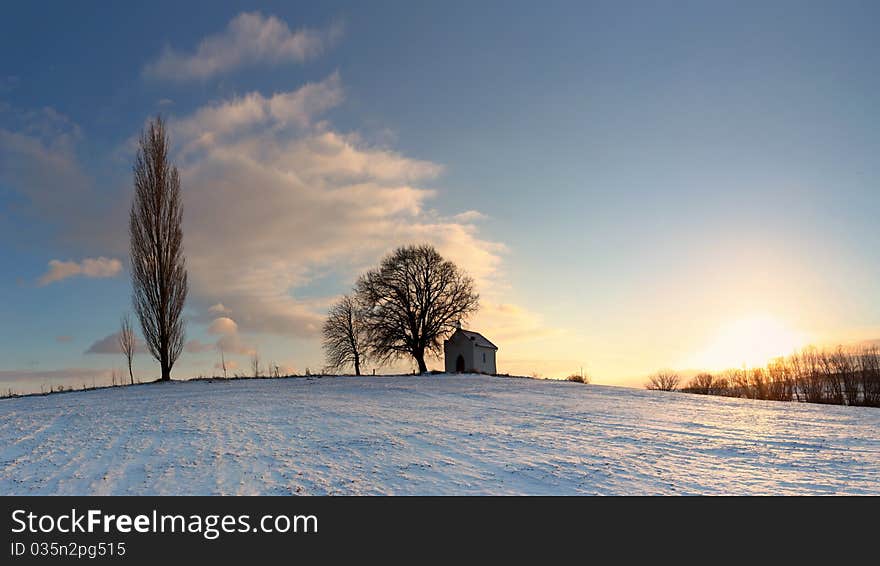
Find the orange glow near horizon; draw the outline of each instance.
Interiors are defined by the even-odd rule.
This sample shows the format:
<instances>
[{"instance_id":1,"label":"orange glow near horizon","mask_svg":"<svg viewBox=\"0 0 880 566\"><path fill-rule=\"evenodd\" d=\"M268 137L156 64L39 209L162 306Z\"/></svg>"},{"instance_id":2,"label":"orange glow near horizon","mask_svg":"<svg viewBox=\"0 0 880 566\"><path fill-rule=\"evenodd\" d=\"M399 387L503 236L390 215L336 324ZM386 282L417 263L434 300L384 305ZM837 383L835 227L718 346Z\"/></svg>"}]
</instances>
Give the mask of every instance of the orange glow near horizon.
<instances>
[{"instance_id":1,"label":"orange glow near horizon","mask_svg":"<svg viewBox=\"0 0 880 566\"><path fill-rule=\"evenodd\" d=\"M739 319L720 327L714 338L708 343L706 348L689 360L686 367L716 371L724 369L744 366L753 367L762 366L774 358L791 354L809 343L809 336L791 328L777 318L762 314Z\"/></svg>"}]
</instances>

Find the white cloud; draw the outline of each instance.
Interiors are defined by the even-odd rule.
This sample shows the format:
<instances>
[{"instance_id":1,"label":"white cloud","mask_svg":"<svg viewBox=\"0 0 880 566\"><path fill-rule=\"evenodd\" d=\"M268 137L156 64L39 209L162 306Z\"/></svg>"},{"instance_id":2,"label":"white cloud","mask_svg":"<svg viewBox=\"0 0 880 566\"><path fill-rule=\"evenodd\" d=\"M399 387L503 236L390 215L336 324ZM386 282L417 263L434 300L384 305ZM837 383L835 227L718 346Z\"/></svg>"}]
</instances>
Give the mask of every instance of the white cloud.
<instances>
[{"instance_id":1,"label":"white cloud","mask_svg":"<svg viewBox=\"0 0 880 566\"><path fill-rule=\"evenodd\" d=\"M443 218L423 206L434 197L436 192L422 185L442 173L442 166L369 144L355 133L339 133L317 118L322 111L341 100L340 78L335 74L319 83L309 84L297 90L268 97L256 93L205 107L170 124L175 144L183 149L178 153L186 209L185 230L192 299L214 315L235 313L235 323L245 332L266 332L314 338L320 326L329 298L299 299L296 291L319 272L330 271L353 281L359 271L368 267L397 245L414 242L431 242L475 276L484 290L499 268L503 246L480 238L473 223L480 216L472 212L460 219ZM307 103L312 98L325 100L323 104Z\"/></svg>"},{"instance_id":2,"label":"white cloud","mask_svg":"<svg viewBox=\"0 0 880 566\"><path fill-rule=\"evenodd\" d=\"M216 304L211 306L208 310L208 314L219 315L227 315L231 314L231 311L221 303Z\"/></svg>"},{"instance_id":3,"label":"white cloud","mask_svg":"<svg viewBox=\"0 0 880 566\"><path fill-rule=\"evenodd\" d=\"M193 53L183 53L166 46L158 59L148 64L143 70L145 77L183 81L205 79L249 65L274 65L291 62L301 62L317 57L338 40L342 33L342 24L334 24L325 29L313 29L303 28L292 32L285 22L274 16L265 16L258 12L240 14L231 20L223 32L205 37Z\"/></svg>"},{"instance_id":4,"label":"white cloud","mask_svg":"<svg viewBox=\"0 0 880 566\"><path fill-rule=\"evenodd\" d=\"M217 317L210 325L208 329L209 333L217 335L232 335L238 332L238 326L233 319L226 317Z\"/></svg>"},{"instance_id":5,"label":"white cloud","mask_svg":"<svg viewBox=\"0 0 880 566\"><path fill-rule=\"evenodd\" d=\"M79 262L54 260L49 261L49 269L38 281L39 286L44 286L54 282L76 276L84 276L90 278L103 278L114 277L122 273L122 264L120 260L103 257L87 258Z\"/></svg>"},{"instance_id":6,"label":"white cloud","mask_svg":"<svg viewBox=\"0 0 880 566\"><path fill-rule=\"evenodd\" d=\"M218 336L217 341L210 347L214 349L221 349L225 352L229 353L246 354L251 354L256 348L252 345L245 342L239 333L239 328L237 323L232 319L226 316L221 316L213 320L208 328L208 333Z\"/></svg>"},{"instance_id":7,"label":"white cloud","mask_svg":"<svg viewBox=\"0 0 880 566\"><path fill-rule=\"evenodd\" d=\"M190 309L198 314L194 319L208 324L214 341L189 340L187 353L205 352L220 346L229 354L249 355L261 332L314 340L333 296L302 296L301 290L321 276L353 283L359 272L375 265L382 256L401 244L429 242L475 277L486 308L501 301L496 297L506 289L501 272L504 246L480 236L478 224L484 215L468 209L458 215L444 216L427 206L439 193L427 185L443 173L442 165L404 155L355 132L339 132L321 118L321 113L344 100L341 80L335 72L324 80L270 96L257 93L215 102L170 122L175 161L180 166L185 204L184 239L190 282ZM119 261L101 257L86 261L53 261L41 284L73 276L109 276L122 270ZM117 231L106 229L99 250L113 250L120 239ZM66 142L53 142L34 130L29 138L45 149L63 147ZM66 215L80 216L92 198L84 198L67 206ZM533 320L525 316L505 318L501 324L535 326ZM114 350L112 336L89 350ZM68 128L68 140L75 139L74 129ZM493 334L488 324L479 329Z\"/></svg>"},{"instance_id":8,"label":"white cloud","mask_svg":"<svg viewBox=\"0 0 880 566\"><path fill-rule=\"evenodd\" d=\"M268 127L282 129L288 126L307 127L311 125L315 117L341 103L344 97L338 73L334 73L318 83L309 83L294 91L277 93L269 97L253 92L240 97L207 105L199 109L192 116L171 122L172 136L185 142L182 151L183 156L192 151L227 142L229 136L253 131L257 128Z\"/></svg>"}]
</instances>

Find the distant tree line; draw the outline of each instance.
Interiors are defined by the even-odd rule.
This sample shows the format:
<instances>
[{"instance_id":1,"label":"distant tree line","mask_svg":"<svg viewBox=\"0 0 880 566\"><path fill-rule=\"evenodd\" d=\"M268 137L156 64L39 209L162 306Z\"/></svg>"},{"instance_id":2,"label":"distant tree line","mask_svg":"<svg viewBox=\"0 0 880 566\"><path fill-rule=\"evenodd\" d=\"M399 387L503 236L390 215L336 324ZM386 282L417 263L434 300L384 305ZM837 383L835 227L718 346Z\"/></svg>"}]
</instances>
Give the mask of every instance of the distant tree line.
<instances>
[{"instance_id":1,"label":"distant tree line","mask_svg":"<svg viewBox=\"0 0 880 566\"><path fill-rule=\"evenodd\" d=\"M880 350L875 345L856 349L839 348L832 350L822 350L810 347L787 357L775 359L763 367L731 369L715 374L706 372L698 374L679 389L680 377L672 371L657 372L646 385L647 388L698 394L769 400L860 406L880 407Z\"/></svg>"}]
</instances>

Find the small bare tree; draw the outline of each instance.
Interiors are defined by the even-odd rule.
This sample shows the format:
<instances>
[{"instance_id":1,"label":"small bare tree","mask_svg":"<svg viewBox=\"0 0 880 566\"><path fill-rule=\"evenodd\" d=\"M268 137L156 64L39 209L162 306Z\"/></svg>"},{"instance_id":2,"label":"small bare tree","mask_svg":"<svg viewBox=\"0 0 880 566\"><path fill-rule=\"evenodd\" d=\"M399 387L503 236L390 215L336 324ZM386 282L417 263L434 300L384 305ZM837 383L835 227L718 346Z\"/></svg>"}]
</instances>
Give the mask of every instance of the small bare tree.
<instances>
[{"instance_id":1,"label":"small bare tree","mask_svg":"<svg viewBox=\"0 0 880 566\"><path fill-rule=\"evenodd\" d=\"M379 267L363 275L356 284L357 301L364 306L364 319L371 357L376 361L385 362L403 357L412 356L421 373L427 372L425 355L442 353L442 341L456 329L456 324L466 319L478 309L479 295L475 292L473 280L450 261L444 259L432 245L421 245L400 247L382 261Z\"/></svg>"},{"instance_id":2,"label":"small bare tree","mask_svg":"<svg viewBox=\"0 0 880 566\"><path fill-rule=\"evenodd\" d=\"M327 368L334 372L348 366L352 366L357 376L361 376L361 364L366 361L366 331L362 318L362 311L357 302L352 296L346 295L331 307L322 329L323 337L323 346L327 362Z\"/></svg>"},{"instance_id":3,"label":"small bare tree","mask_svg":"<svg viewBox=\"0 0 880 566\"><path fill-rule=\"evenodd\" d=\"M259 352L256 350L254 350L251 357L251 364L252 374L254 378L260 377L260 361Z\"/></svg>"},{"instance_id":4,"label":"small bare tree","mask_svg":"<svg viewBox=\"0 0 880 566\"><path fill-rule=\"evenodd\" d=\"M768 399L767 389L767 377L764 368L756 367L746 371L748 382L748 398L757 399Z\"/></svg>"},{"instance_id":5,"label":"small bare tree","mask_svg":"<svg viewBox=\"0 0 880 566\"><path fill-rule=\"evenodd\" d=\"M862 349L858 356L858 362L859 373L863 395L863 403L868 406L876 407L880 406L880 351L877 347L872 345Z\"/></svg>"},{"instance_id":6,"label":"small bare tree","mask_svg":"<svg viewBox=\"0 0 880 566\"><path fill-rule=\"evenodd\" d=\"M163 120L158 116L141 135L133 169L135 194L131 210L129 227L134 309L139 319L147 348L160 365L162 381L170 380L172 367L182 352L185 338L185 322L182 315L188 289L188 283L183 250L182 217L183 213L178 169L169 162L169 142Z\"/></svg>"},{"instance_id":7,"label":"small bare tree","mask_svg":"<svg viewBox=\"0 0 880 566\"><path fill-rule=\"evenodd\" d=\"M792 387L792 382L790 366L785 358L777 358L768 362L766 373L768 378L767 385L767 399L779 401L791 401L793 396Z\"/></svg>"},{"instance_id":8,"label":"small bare tree","mask_svg":"<svg viewBox=\"0 0 880 566\"><path fill-rule=\"evenodd\" d=\"M223 345L222 340L217 342L217 348L219 352L220 358L220 367L222 370L224 379L228 378L227 371L227 367L225 359L225 353Z\"/></svg>"},{"instance_id":9,"label":"small bare tree","mask_svg":"<svg viewBox=\"0 0 880 566\"><path fill-rule=\"evenodd\" d=\"M837 373L837 369L833 361L833 355L826 350L819 351L819 365L821 378L824 385L824 394L822 402L831 404L844 405L844 394L842 381Z\"/></svg>"},{"instance_id":10,"label":"small bare tree","mask_svg":"<svg viewBox=\"0 0 880 566\"><path fill-rule=\"evenodd\" d=\"M852 353L844 349L843 346L838 346L836 350L828 354L833 372L837 380L842 383L842 392L841 397L845 399L847 405L856 405L860 404L862 396L858 376L855 365L856 360Z\"/></svg>"},{"instance_id":11,"label":"small bare tree","mask_svg":"<svg viewBox=\"0 0 880 566\"><path fill-rule=\"evenodd\" d=\"M121 351L126 359L130 378L130 384L134 384L133 377L133 358L135 351L136 340L130 315L126 313L121 320L120 332L118 336L118 343Z\"/></svg>"},{"instance_id":12,"label":"small bare tree","mask_svg":"<svg viewBox=\"0 0 880 566\"><path fill-rule=\"evenodd\" d=\"M681 390L690 393L708 395L713 394L714 389L715 379L711 373L705 372L698 374L690 380L686 386Z\"/></svg>"},{"instance_id":13,"label":"small bare tree","mask_svg":"<svg viewBox=\"0 0 880 566\"><path fill-rule=\"evenodd\" d=\"M672 391L677 390L680 380L680 378L678 374L671 370L661 370L649 378L649 382L645 386L646 388L651 390Z\"/></svg>"}]
</instances>

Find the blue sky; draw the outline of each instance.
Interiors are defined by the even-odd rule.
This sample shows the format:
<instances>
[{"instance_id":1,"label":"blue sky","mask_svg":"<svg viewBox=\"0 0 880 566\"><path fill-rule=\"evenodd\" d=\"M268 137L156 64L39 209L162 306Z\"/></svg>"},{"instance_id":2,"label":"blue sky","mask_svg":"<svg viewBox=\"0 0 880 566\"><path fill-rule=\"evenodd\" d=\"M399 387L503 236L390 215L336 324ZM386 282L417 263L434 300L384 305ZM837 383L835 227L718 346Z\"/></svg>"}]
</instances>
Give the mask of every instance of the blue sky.
<instances>
[{"instance_id":1,"label":"blue sky","mask_svg":"<svg viewBox=\"0 0 880 566\"><path fill-rule=\"evenodd\" d=\"M471 324L500 344L499 370L557 376L586 368L599 383L631 383L658 368L739 363L730 350L749 346L741 339L718 345L733 327L788 348L796 342L845 343L880 338L878 196L878 8L875 2L515 2L185 3L10 6L0 25L0 257L0 377L18 388L66 375L85 380L122 365L118 355L84 353L114 332L129 302L125 223L131 188L132 142L147 119L160 112L169 118L187 200L186 240L192 278L188 336L194 341L179 363L178 375L213 373L215 341L225 339L244 370L250 350L297 371L322 365L315 326L327 304L392 246L428 239L477 277L485 307ZM135 366L145 378L157 370L147 356L139 356ZM65 263L42 285L54 259Z\"/></svg>"}]
</instances>

